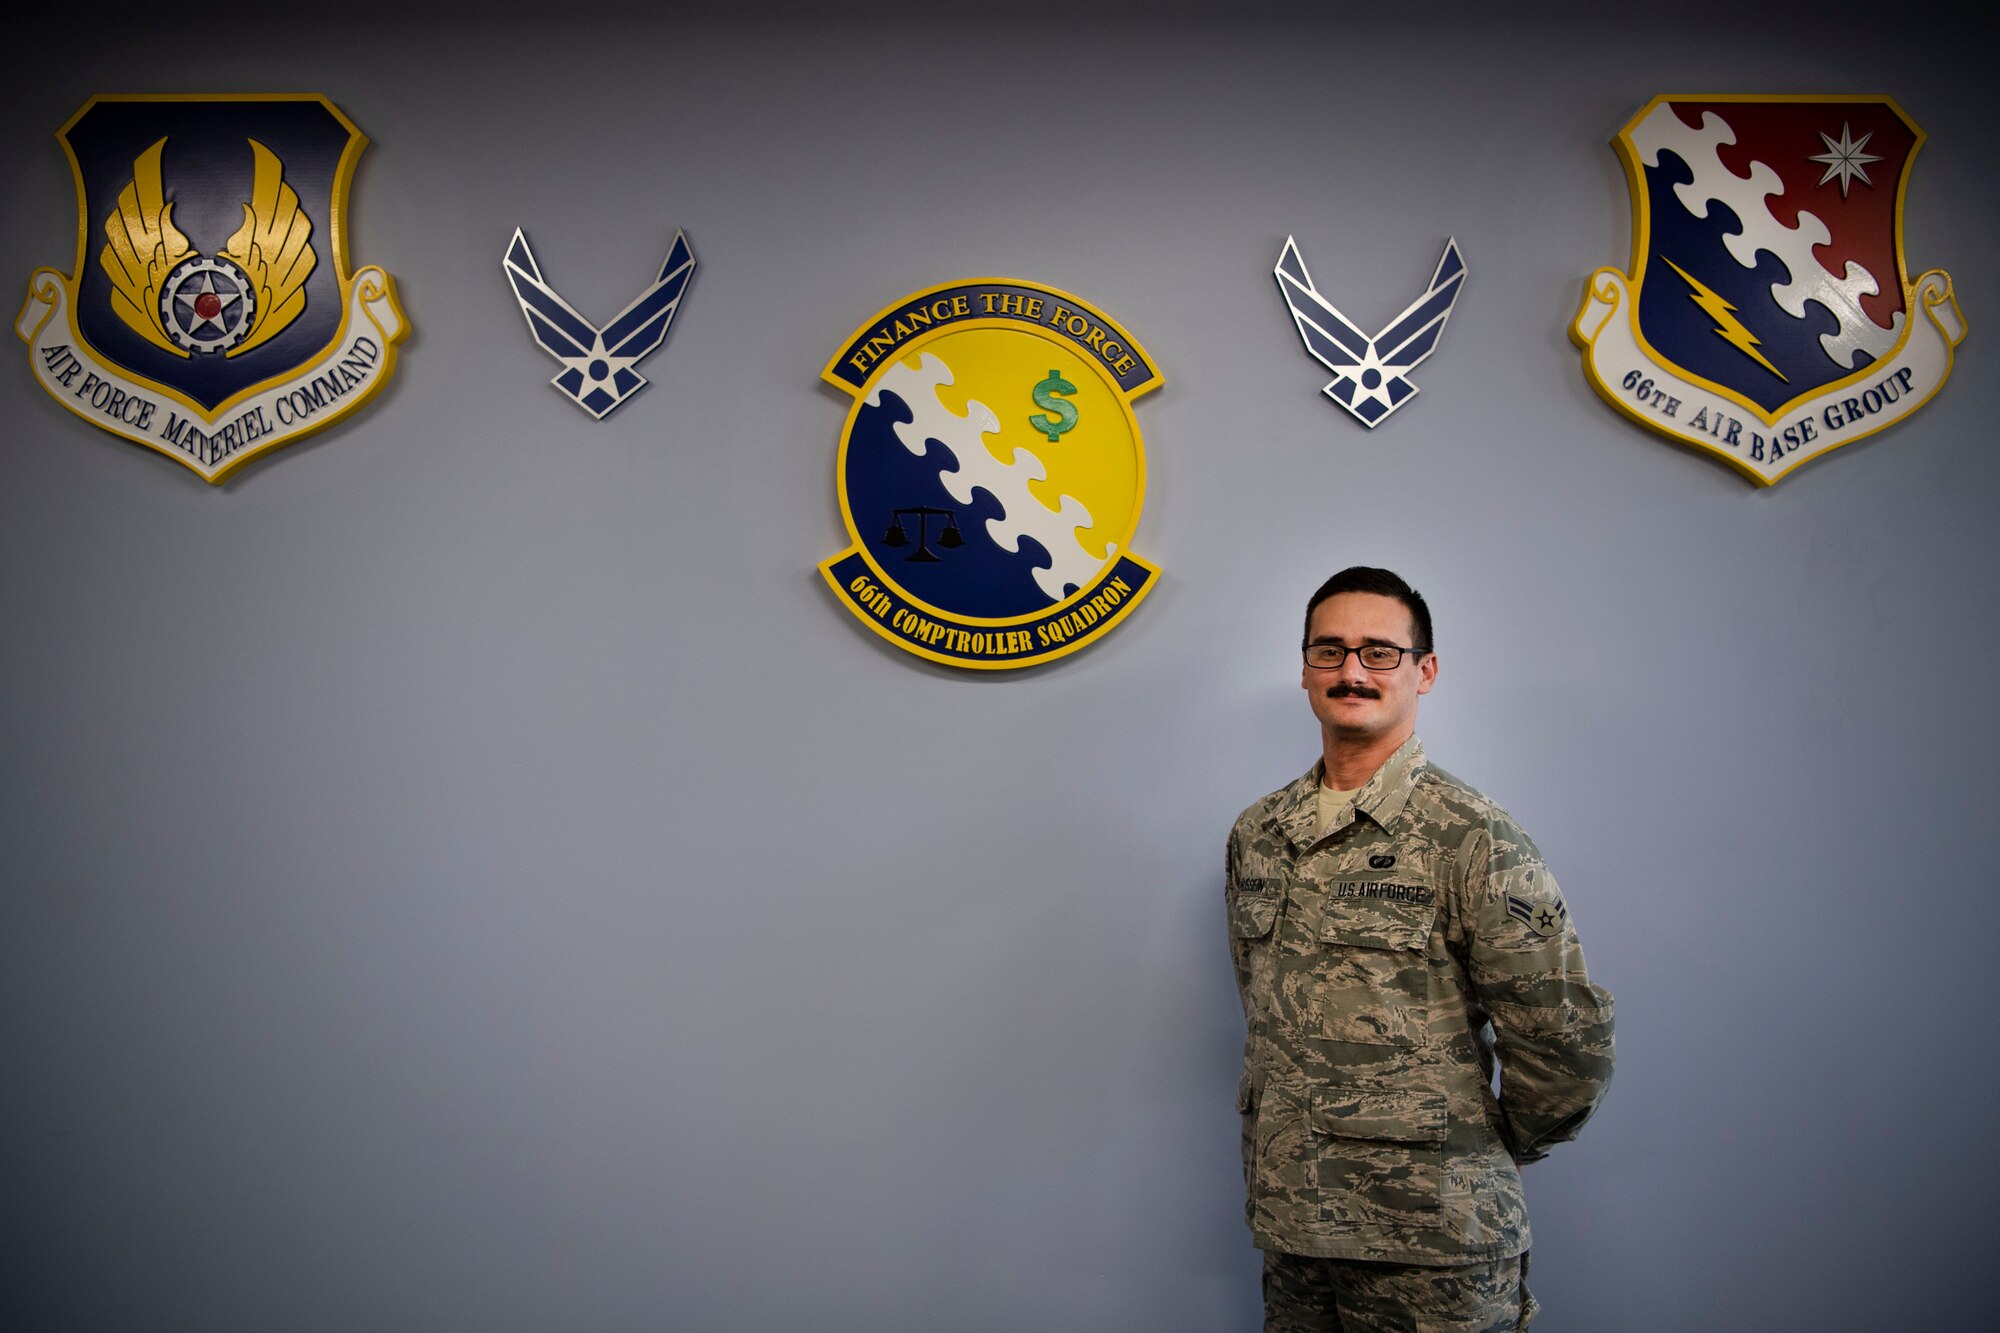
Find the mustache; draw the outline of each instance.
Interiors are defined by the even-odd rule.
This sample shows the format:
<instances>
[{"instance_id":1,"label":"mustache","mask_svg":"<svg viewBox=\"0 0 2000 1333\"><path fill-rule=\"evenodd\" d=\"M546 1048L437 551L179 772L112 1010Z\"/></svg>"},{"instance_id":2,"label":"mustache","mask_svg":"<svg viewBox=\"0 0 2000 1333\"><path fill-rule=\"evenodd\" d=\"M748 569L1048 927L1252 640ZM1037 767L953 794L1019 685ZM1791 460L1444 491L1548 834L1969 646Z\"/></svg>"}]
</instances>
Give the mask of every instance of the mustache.
<instances>
[{"instance_id":1,"label":"mustache","mask_svg":"<svg viewBox=\"0 0 2000 1333\"><path fill-rule=\"evenodd\" d=\"M1330 698L1356 697L1374 699L1381 698L1381 692L1376 688L1365 685L1356 685L1341 681L1325 690L1325 697Z\"/></svg>"}]
</instances>

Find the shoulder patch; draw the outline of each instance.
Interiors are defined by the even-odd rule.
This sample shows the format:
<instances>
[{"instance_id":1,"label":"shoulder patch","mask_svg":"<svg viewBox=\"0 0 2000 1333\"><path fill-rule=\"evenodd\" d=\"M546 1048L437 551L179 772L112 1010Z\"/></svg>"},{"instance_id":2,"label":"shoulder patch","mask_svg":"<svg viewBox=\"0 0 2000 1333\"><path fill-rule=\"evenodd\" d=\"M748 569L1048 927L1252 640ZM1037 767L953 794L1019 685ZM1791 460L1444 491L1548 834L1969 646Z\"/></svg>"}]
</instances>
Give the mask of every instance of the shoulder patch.
<instances>
[{"instance_id":1,"label":"shoulder patch","mask_svg":"<svg viewBox=\"0 0 2000 1333\"><path fill-rule=\"evenodd\" d=\"M1509 893L1506 900L1508 914L1521 922L1537 936L1551 937L1561 932L1566 922L1567 908L1559 898L1538 904Z\"/></svg>"}]
</instances>

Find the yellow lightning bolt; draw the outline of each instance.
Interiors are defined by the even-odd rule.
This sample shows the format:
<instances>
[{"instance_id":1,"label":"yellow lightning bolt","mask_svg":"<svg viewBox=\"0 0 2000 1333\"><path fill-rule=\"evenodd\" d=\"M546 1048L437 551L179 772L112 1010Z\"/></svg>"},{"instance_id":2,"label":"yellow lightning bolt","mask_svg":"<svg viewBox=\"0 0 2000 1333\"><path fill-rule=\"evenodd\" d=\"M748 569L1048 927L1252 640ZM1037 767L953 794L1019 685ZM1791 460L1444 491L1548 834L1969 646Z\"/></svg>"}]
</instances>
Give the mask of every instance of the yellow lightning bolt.
<instances>
[{"instance_id":1,"label":"yellow lightning bolt","mask_svg":"<svg viewBox=\"0 0 2000 1333\"><path fill-rule=\"evenodd\" d=\"M1702 310L1717 321L1718 325L1713 331L1762 365L1785 382L1790 382L1767 358L1755 349L1760 341L1733 315L1736 307L1669 259L1660 257L1690 285L1694 292L1691 298Z\"/></svg>"}]
</instances>

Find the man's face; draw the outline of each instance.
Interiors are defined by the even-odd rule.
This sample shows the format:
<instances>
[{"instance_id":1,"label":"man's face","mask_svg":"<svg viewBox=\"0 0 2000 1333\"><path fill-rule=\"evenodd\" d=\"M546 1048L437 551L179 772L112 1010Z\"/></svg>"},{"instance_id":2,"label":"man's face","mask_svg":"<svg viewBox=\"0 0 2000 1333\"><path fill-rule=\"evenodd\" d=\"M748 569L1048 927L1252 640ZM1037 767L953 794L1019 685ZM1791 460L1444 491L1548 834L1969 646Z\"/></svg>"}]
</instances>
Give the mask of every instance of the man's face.
<instances>
[{"instance_id":1,"label":"man's face","mask_svg":"<svg viewBox=\"0 0 2000 1333\"><path fill-rule=\"evenodd\" d=\"M1359 741L1404 737L1413 732L1418 696L1430 691L1437 672L1436 655L1426 653L1420 660L1406 654L1394 670L1370 672L1351 651L1338 668L1303 667L1302 685L1324 730L1338 738ZM1307 643L1332 643L1352 649L1373 643L1412 647L1415 630L1409 610L1395 597L1352 591L1334 595L1315 607L1311 617Z\"/></svg>"}]
</instances>

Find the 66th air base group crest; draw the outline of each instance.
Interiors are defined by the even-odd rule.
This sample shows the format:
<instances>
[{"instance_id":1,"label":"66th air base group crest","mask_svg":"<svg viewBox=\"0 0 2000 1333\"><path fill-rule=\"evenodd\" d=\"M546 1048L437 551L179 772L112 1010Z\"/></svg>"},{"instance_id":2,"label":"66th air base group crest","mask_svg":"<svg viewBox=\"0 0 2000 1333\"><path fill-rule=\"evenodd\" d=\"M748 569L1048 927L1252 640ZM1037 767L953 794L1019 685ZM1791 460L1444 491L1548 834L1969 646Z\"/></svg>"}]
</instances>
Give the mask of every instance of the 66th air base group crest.
<instances>
[{"instance_id":1,"label":"66th air base group crest","mask_svg":"<svg viewBox=\"0 0 2000 1333\"><path fill-rule=\"evenodd\" d=\"M1572 332L1594 387L1619 410L1655 430L1714 453L1761 484L1770 484L1813 457L1875 433L1916 411L1942 387L1965 329L1948 273L1933 269L1910 281L1903 256L1902 212L1911 167L1924 136L1893 100L1880 97L1655 97L1614 140L1629 177L1635 229L1631 273L1605 267L1592 274Z\"/></svg>"},{"instance_id":2,"label":"66th air base group crest","mask_svg":"<svg viewBox=\"0 0 2000 1333\"><path fill-rule=\"evenodd\" d=\"M937 662L977 669L1016 669L1070 653L1118 626L1151 589L1158 570L1128 549L1144 496L1146 463L1132 400L1163 382L1151 359L1111 319L1066 292L1014 279L978 279L921 291L884 310L854 333L821 377L855 398L841 442L837 472L840 504L852 546L819 567L842 603L870 629L901 648Z\"/></svg>"},{"instance_id":3,"label":"66th air base group crest","mask_svg":"<svg viewBox=\"0 0 2000 1333\"><path fill-rule=\"evenodd\" d=\"M215 483L258 454L341 419L387 383L406 327L389 275L374 266L349 273L345 228L349 184L367 140L330 101L314 95L94 97L58 132L76 181L79 217L75 272L35 269L17 326L40 384L65 407L94 424L163 453Z\"/></svg>"}]
</instances>

